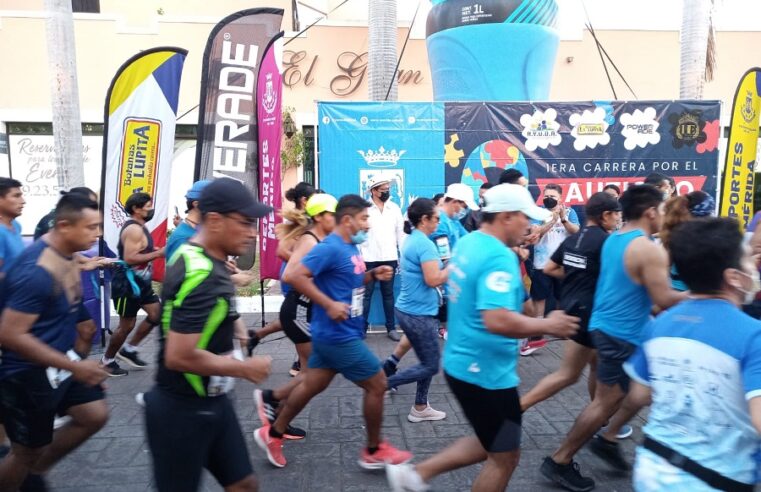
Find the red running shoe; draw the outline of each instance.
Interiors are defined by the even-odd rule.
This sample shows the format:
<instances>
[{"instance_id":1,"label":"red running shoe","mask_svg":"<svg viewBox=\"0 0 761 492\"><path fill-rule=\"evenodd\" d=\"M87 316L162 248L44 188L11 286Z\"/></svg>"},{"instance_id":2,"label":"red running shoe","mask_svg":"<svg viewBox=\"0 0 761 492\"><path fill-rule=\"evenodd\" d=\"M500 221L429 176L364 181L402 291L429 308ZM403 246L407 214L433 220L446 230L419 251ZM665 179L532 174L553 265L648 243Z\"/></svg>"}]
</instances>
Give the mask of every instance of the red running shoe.
<instances>
[{"instance_id":1,"label":"red running shoe","mask_svg":"<svg viewBox=\"0 0 761 492\"><path fill-rule=\"evenodd\" d=\"M275 438L269 435L270 426L264 426L254 431L254 438L257 444L266 454L268 459L272 465L280 468L285 467L287 463L282 452L283 440L282 438Z\"/></svg>"},{"instance_id":2,"label":"red running shoe","mask_svg":"<svg viewBox=\"0 0 761 492\"><path fill-rule=\"evenodd\" d=\"M396 465L409 462L413 456L411 452L396 449L386 441L382 441L378 446L378 450L374 454L369 454L366 447L360 452L359 466L367 470L384 469L387 463Z\"/></svg>"},{"instance_id":3,"label":"red running shoe","mask_svg":"<svg viewBox=\"0 0 761 492\"><path fill-rule=\"evenodd\" d=\"M521 345L520 352L520 356L527 356L531 355L536 351L544 347L547 343L546 339L543 338L538 340L527 340Z\"/></svg>"}]
</instances>

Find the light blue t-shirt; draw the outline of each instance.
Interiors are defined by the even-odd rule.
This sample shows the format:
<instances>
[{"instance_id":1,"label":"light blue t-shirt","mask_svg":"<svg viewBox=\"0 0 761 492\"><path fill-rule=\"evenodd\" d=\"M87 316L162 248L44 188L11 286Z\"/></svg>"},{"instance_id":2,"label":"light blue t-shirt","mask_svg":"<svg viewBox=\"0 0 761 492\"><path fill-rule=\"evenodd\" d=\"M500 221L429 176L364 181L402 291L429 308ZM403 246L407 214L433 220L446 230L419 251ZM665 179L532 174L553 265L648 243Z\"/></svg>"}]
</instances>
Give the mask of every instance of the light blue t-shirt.
<instances>
[{"instance_id":1,"label":"light blue t-shirt","mask_svg":"<svg viewBox=\"0 0 761 492\"><path fill-rule=\"evenodd\" d=\"M549 230L534 247L534 268L540 270L544 268L550 258L564 240L571 235L566 229L560 220L557 220ZM573 224L579 225L578 216L573 208L567 208L567 221ZM534 224L540 224L539 222L533 221Z\"/></svg>"},{"instance_id":2,"label":"light blue t-shirt","mask_svg":"<svg viewBox=\"0 0 761 492\"><path fill-rule=\"evenodd\" d=\"M401 254L401 291L396 303L396 308L406 314L426 316L434 316L438 313L439 303L439 296L435 288L429 287L424 280L422 268L423 262L436 261L440 269L442 265L436 246L424 233L415 228L406 240L403 246Z\"/></svg>"},{"instance_id":3,"label":"light blue t-shirt","mask_svg":"<svg viewBox=\"0 0 761 492\"><path fill-rule=\"evenodd\" d=\"M468 233L460 223L460 222L449 217L443 210L439 209L439 224L435 232L428 237L436 244L440 258L448 259L451 255L458 240Z\"/></svg>"},{"instance_id":4,"label":"light blue t-shirt","mask_svg":"<svg viewBox=\"0 0 761 492\"><path fill-rule=\"evenodd\" d=\"M449 264L448 339L445 345L443 368L451 376L486 389L505 389L517 387L520 381L517 372L518 340L489 332L483 324L481 311L499 309L520 312L524 296L524 292L518 258L506 245L493 236L480 231L476 231L460 239Z\"/></svg>"},{"instance_id":5,"label":"light blue t-shirt","mask_svg":"<svg viewBox=\"0 0 761 492\"><path fill-rule=\"evenodd\" d=\"M14 261L24 249L23 240L21 234L21 225L15 220L11 220L12 230L0 224L0 260L2 260L2 264L0 267L0 272L6 273L12 265Z\"/></svg>"},{"instance_id":6,"label":"light blue t-shirt","mask_svg":"<svg viewBox=\"0 0 761 492\"><path fill-rule=\"evenodd\" d=\"M170 261L174 253L181 245L186 243L196 234L196 230L184 221L172 232L168 239L165 248L165 258Z\"/></svg>"},{"instance_id":7,"label":"light blue t-shirt","mask_svg":"<svg viewBox=\"0 0 761 492\"><path fill-rule=\"evenodd\" d=\"M683 302L668 310L651 322L646 329L643 343L625 365L626 372L636 381L652 388L652 402L648 422L643 430L652 439L725 476L744 483L757 483L761 477L761 440L750 419L748 401L761 395L761 323L726 301L717 299L696 299Z\"/></svg>"}]
</instances>

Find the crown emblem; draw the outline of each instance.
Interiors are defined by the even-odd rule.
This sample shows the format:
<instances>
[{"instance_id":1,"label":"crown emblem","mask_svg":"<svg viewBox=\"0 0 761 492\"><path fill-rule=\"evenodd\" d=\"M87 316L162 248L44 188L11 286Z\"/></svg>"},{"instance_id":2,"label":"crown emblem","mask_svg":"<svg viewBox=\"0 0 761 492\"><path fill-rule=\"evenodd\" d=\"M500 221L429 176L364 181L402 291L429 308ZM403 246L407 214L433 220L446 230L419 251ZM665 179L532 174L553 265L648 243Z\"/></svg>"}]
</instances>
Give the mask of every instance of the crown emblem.
<instances>
[{"instance_id":1,"label":"crown emblem","mask_svg":"<svg viewBox=\"0 0 761 492\"><path fill-rule=\"evenodd\" d=\"M392 167L396 165L401 157L407 152L404 150L398 151L394 149L390 151L386 151L382 145L377 151L369 150L367 152L360 150L358 152L369 166L374 167Z\"/></svg>"}]
</instances>

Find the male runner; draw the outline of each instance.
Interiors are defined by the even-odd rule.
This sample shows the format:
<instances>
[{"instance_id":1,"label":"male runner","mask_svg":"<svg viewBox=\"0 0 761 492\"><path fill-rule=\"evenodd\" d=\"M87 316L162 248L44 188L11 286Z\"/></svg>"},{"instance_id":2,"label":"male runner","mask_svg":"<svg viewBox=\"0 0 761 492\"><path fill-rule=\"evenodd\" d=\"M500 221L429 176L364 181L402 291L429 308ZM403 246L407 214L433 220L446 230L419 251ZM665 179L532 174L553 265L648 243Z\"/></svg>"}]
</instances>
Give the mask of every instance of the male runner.
<instances>
[{"instance_id":1,"label":"male runner","mask_svg":"<svg viewBox=\"0 0 761 492\"><path fill-rule=\"evenodd\" d=\"M226 177L214 181L203 190L199 203L202 225L192 242L181 245L170 261L163 289L164 309L162 319L162 335L156 386L145 395L147 437L152 456L156 486L159 491L191 492L198 489L203 468L207 469L228 492L256 491L257 487L246 446L232 402L227 396L237 377L260 383L269 374L271 359L267 357L254 357L244 361L240 345L234 342L234 322L239 317L234 305L235 290L226 263L228 255L238 256L248 251L255 242L258 219L270 212L270 208L256 201L251 193L238 181Z\"/></svg>"},{"instance_id":2,"label":"male runner","mask_svg":"<svg viewBox=\"0 0 761 492\"><path fill-rule=\"evenodd\" d=\"M3 359L0 365L0 413L12 444L11 451L0 464L0 492L16 491L29 473L42 474L105 425L109 413L100 384L109 375L94 361L81 359L74 351L77 318L81 301L80 264L75 254L92 246L99 235L100 219L97 203L79 194L64 195L57 204L54 229L19 255L7 275L4 287L4 307L0 321L0 344L3 348ZM67 414L72 419L53 435L53 423L56 413Z\"/></svg>"},{"instance_id":3,"label":"male runner","mask_svg":"<svg viewBox=\"0 0 761 492\"><path fill-rule=\"evenodd\" d=\"M523 241L531 219L544 221L551 213L536 206L528 190L519 185L503 184L486 191L480 230L460 239L449 267L449 304L450 334L444 350L444 372L448 383L475 432L473 436L463 437L436 455L417 465L387 466L387 477L394 492L428 490L427 482L439 474L477 463L486 462L472 486L474 492L503 491L519 461L521 433L521 412L517 388L519 383L517 369L518 339L532 335L547 334L564 337L573 335L577 331L579 319L556 310L544 318L534 318L519 314L525 297L517 255L509 249Z\"/></svg>"},{"instance_id":4,"label":"male runner","mask_svg":"<svg viewBox=\"0 0 761 492\"><path fill-rule=\"evenodd\" d=\"M595 294L593 311L589 324L590 337L597 350L597 380L594 398L576 420L565 440L552 456L546 457L541 467L542 475L571 491L588 491L595 487L594 480L581 475L573 456L605 423L618 409L628 390L629 378L623 370L623 363L630 357L641 342L644 328L648 321L653 304L665 309L685 299L687 294L675 291L670 286L668 257L664 249L651 240L651 236L659 231L661 226L663 193L651 185L633 185L626 190L620 200L626 225L619 231L608 237L602 249L601 269ZM596 435L589 446L593 452L621 470L630 468L622 457L617 443ZM616 415L626 422L640 407L630 407Z\"/></svg>"},{"instance_id":5,"label":"male runner","mask_svg":"<svg viewBox=\"0 0 761 492\"><path fill-rule=\"evenodd\" d=\"M311 324L312 350L304 380L289 395L282 410L273 424L262 427L254 431L255 440L274 466L283 467L287 464L282 452L283 435L292 419L301 411L312 398L326 389L338 372L365 390L363 407L367 430L367 447L361 451L359 465L366 469L381 469L388 463L404 463L413 457L409 452L399 450L380 438L386 380L379 361L363 341L365 334L363 311L364 287L371 279L383 281L391 278L392 268L386 264L368 271L356 245L366 241L370 203L356 195L346 195L339 200L335 213L336 226L333 233L312 248L296 267L287 271L285 281L314 302Z\"/></svg>"},{"instance_id":6,"label":"male runner","mask_svg":"<svg viewBox=\"0 0 761 492\"><path fill-rule=\"evenodd\" d=\"M139 294L136 298L130 293L113 291L113 298L116 310L120 317L118 328L112 335L101 362L112 377L121 376L128 374L115 360L115 356L135 368L144 368L148 364L138 356L137 347L140 343L160 321L160 302L152 287L152 261L164 256L164 248L154 248L152 235L144 225L154 217L153 200L149 194L140 192L130 196L124 207L130 218L123 226L119 235L118 250L119 258L127 264L134 274L134 279L139 289ZM128 344L124 342L135 326L137 314L141 307L147 314ZM123 268L115 271L112 285L119 281L118 277L127 275ZM121 285L128 285L123 280Z\"/></svg>"},{"instance_id":7,"label":"male runner","mask_svg":"<svg viewBox=\"0 0 761 492\"><path fill-rule=\"evenodd\" d=\"M21 189L22 185L19 181L10 178L0 177L0 281L12 264L15 259L21 252L24 248L21 232L21 226L16 220L21 214L25 204L25 200Z\"/></svg>"}]
</instances>

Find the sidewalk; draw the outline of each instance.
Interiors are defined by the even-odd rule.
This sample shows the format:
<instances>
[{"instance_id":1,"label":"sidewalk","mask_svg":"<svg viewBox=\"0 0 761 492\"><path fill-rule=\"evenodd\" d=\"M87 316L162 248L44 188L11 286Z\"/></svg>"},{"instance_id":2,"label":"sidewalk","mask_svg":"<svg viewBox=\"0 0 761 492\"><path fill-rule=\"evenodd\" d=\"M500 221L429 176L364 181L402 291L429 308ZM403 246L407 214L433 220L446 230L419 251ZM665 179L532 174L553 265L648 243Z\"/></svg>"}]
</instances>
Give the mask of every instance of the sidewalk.
<instances>
[{"instance_id":1,"label":"sidewalk","mask_svg":"<svg viewBox=\"0 0 761 492\"><path fill-rule=\"evenodd\" d=\"M293 423L308 430L305 441L287 443L284 450L289 463L285 469L274 469L253 441L252 431L260 425L253 407L252 392L255 386L247 382L238 382L234 395L239 418L247 440L252 461L262 491L342 491L347 492L388 491L384 473L363 471L356 462L365 439L361 390L338 375L327 391L313 400ZM132 492L153 490L150 456L144 434L142 410L135 402L134 394L151 388L154 370L131 371L129 376L108 380L108 400L112 415L105 428L55 467L48 477L51 490L73 492ZM442 449L458 437L469 434L471 430L440 373L433 380L430 396L431 406L447 412L447 419L437 422L409 423L406 418L414 397L414 384L399 388L399 392L386 401L382 435L396 446L411 450L417 462ZM537 491L558 490L540 475L538 468L543 458L554 450L587 402L586 383L585 378L573 387L528 411L524 416L521 463L511 482L510 491ZM520 360L521 390L526 391L542 377L557 367L563 342L551 342L547 348ZM273 356L273 374L265 386L272 387L284 382L295 354L292 344L280 334L274 334L257 347L255 354ZM597 491L631 491L631 477L609 471L602 462L583 449L578 457L584 474L592 476L597 482ZM434 491L468 491L480 467L474 466L438 477L431 485ZM382 334L370 334L367 342L379 358L385 358L393 349L394 343ZM143 350L144 358L154 362L157 343L152 333ZM207 473L202 490L213 491L222 490ZM626 457L633 461L634 441L626 440L623 445ZM244 315L245 322L258 328L260 315ZM634 439L640 440L642 420L636 418ZM402 362L402 367L415 363L414 353L410 353Z\"/></svg>"}]
</instances>

